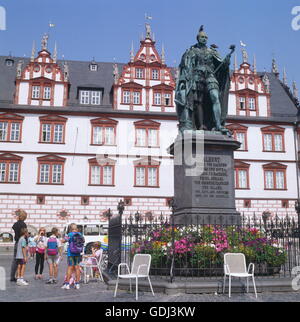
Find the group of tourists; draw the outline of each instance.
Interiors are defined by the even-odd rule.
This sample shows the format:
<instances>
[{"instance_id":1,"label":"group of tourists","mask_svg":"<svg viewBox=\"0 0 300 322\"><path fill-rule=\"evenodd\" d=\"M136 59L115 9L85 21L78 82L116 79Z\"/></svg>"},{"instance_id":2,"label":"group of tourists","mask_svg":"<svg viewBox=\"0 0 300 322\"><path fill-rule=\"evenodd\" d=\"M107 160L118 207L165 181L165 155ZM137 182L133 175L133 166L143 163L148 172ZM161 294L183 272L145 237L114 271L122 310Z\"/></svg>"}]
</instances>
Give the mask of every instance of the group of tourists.
<instances>
[{"instance_id":1,"label":"group of tourists","mask_svg":"<svg viewBox=\"0 0 300 322\"><path fill-rule=\"evenodd\" d=\"M47 261L49 268L49 280L45 283L50 284L58 284L58 267L63 258L64 249L63 244L68 243L67 254L67 262L68 266L62 288L65 289L70 289L70 285L73 284L75 289L79 289L82 269L81 268L83 264L93 266L95 265L95 260L100 257L102 251L100 242L94 243L91 255L82 256L84 245L84 238L78 230L76 223L69 226L69 233L62 237L59 231L56 227L52 228L50 236L47 238L46 228L40 228L37 235L33 236L28 230L25 222L27 215L25 211L21 211L18 215L18 220L12 227L15 233L15 242L12 266L11 267L11 282L16 282L18 286L26 286L30 284L24 278L26 267L29 259L35 260L35 280L43 280L44 262ZM97 274L97 269L94 273Z\"/></svg>"}]
</instances>

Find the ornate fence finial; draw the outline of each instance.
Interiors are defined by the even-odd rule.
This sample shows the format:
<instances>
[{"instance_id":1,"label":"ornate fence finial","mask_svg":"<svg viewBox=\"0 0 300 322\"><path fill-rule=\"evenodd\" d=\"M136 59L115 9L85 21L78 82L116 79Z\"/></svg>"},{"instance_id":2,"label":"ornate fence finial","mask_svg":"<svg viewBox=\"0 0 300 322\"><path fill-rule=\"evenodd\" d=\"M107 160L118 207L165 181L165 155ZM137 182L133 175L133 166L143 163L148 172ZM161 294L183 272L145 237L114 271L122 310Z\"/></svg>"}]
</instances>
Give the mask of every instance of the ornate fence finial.
<instances>
[{"instance_id":1,"label":"ornate fence finial","mask_svg":"<svg viewBox=\"0 0 300 322\"><path fill-rule=\"evenodd\" d=\"M120 200L118 204L118 207L117 208L120 216L123 215L124 210L125 208L125 204L123 200Z\"/></svg>"}]
</instances>

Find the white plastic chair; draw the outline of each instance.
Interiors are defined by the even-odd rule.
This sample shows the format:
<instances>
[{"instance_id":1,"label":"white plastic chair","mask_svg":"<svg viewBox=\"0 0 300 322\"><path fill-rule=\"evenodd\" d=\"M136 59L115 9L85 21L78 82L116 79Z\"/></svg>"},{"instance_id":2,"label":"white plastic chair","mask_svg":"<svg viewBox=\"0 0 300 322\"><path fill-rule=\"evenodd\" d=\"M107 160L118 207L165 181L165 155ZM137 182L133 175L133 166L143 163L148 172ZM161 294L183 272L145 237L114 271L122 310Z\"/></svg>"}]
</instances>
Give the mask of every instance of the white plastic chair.
<instances>
[{"instance_id":1,"label":"white plastic chair","mask_svg":"<svg viewBox=\"0 0 300 322\"><path fill-rule=\"evenodd\" d=\"M255 265L252 263L250 263L247 270L246 266L246 262L245 255L241 253L226 253L224 256L224 276L223 291L223 295L225 292L226 278L228 275L229 279L229 297L231 297L231 277L246 278L247 280L247 294L249 291L249 277L252 277L253 284L256 298L257 298L257 292L255 283L254 274Z\"/></svg>"},{"instance_id":2,"label":"white plastic chair","mask_svg":"<svg viewBox=\"0 0 300 322\"><path fill-rule=\"evenodd\" d=\"M141 278L147 278L149 282L150 288L153 295L154 296L155 296L150 279L149 274L151 263L151 255L147 254L136 254L133 260L131 273L128 266L126 263L122 263L118 265L118 274L115 291L114 296L115 298L116 296L118 287L119 279L129 279L130 281L130 292L132 292L132 288L131 279L135 279L136 281L136 300L138 300L138 279ZM125 266L127 270L128 274L121 274L121 266Z\"/></svg>"},{"instance_id":3,"label":"white plastic chair","mask_svg":"<svg viewBox=\"0 0 300 322\"><path fill-rule=\"evenodd\" d=\"M103 282L104 282L103 276L102 273L102 265L103 251L101 248L101 251L100 256L96 257L92 257L88 256L84 257L87 259L91 259L96 263L94 264L90 264L84 261L80 263L80 265L83 269L84 282L85 284L88 282L87 275L87 269L90 268L90 274L92 277L93 273L93 268L97 268L99 272L99 280Z\"/></svg>"}]
</instances>

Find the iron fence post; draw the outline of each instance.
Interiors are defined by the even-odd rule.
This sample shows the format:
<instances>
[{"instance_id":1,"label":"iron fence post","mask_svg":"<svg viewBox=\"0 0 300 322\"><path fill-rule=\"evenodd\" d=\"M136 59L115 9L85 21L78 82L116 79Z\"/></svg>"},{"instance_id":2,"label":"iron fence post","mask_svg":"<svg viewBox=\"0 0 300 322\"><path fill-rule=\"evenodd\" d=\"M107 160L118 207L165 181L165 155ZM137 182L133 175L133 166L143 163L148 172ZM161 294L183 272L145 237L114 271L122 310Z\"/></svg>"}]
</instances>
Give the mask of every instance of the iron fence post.
<instances>
[{"instance_id":1,"label":"iron fence post","mask_svg":"<svg viewBox=\"0 0 300 322\"><path fill-rule=\"evenodd\" d=\"M176 209L176 205L175 198L172 198L170 205L170 206L172 213L171 223L172 227L172 260L170 272L170 279L171 283L173 283L174 277L174 271L173 273L175 262L175 229L174 218Z\"/></svg>"},{"instance_id":2,"label":"iron fence post","mask_svg":"<svg viewBox=\"0 0 300 322\"><path fill-rule=\"evenodd\" d=\"M298 221L298 235L297 233L298 237L298 241L299 251L300 249L300 199L298 199L295 204L295 209L297 213Z\"/></svg>"}]
</instances>

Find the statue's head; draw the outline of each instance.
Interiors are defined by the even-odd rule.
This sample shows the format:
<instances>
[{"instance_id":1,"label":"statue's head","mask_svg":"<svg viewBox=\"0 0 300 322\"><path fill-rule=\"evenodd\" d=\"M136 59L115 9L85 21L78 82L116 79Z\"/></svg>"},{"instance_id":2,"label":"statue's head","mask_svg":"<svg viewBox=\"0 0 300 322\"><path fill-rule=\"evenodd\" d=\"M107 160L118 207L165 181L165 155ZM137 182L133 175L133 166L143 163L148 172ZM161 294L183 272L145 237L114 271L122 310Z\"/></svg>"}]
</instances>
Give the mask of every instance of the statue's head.
<instances>
[{"instance_id":1,"label":"statue's head","mask_svg":"<svg viewBox=\"0 0 300 322\"><path fill-rule=\"evenodd\" d=\"M208 37L204 30L204 26L202 25L199 30L199 32L197 36L197 39L198 43L205 45L207 44Z\"/></svg>"}]
</instances>

